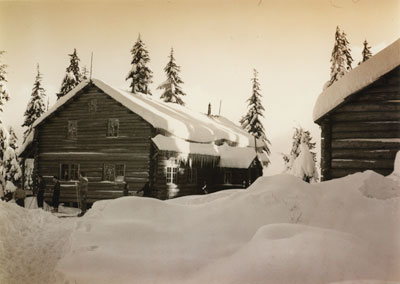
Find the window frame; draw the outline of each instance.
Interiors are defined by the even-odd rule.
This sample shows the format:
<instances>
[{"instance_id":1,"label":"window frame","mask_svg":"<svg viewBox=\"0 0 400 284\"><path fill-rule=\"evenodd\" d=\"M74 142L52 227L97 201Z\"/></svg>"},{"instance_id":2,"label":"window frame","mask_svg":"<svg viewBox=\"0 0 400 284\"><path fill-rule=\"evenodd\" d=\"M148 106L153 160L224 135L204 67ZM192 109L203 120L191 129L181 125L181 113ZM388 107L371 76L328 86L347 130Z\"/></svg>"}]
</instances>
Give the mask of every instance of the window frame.
<instances>
[{"instance_id":1,"label":"window frame","mask_svg":"<svg viewBox=\"0 0 400 284\"><path fill-rule=\"evenodd\" d=\"M224 171L224 184L228 185L232 185L232 171Z\"/></svg>"},{"instance_id":2,"label":"window frame","mask_svg":"<svg viewBox=\"0 0 400 284\"><path fill-rule=\"evenodd\" d=\"M117 182L121 182L125 180L126 169L126 165L121 163L116 164L114 163L104 163L103 166L103 175L102 180L104 181ZM110 174L106 172L107 169L111 169ZM119 175L117 174L121 173L124 175ZM123 178L118 178L121 177ZM121 170L122 168L122 172ZM118 173L117 171L118 169Z\"/></svg>"},{"instance_id":3,"label":"window frame","mask_svg":"<svg viewBox=\"0 0 400 284\"><path fill-rule=\"evenodd\" d=\"M80 164L78 163L60 163L59 168L59 177L61 181L75 181L79 180L80 168ZM64 172L67 172L67 178L64 178L65 175ZM77 179L72 179L75 178Z\"/></svg>"},{"instance_id":4,"label":"window frame","mask_svg":"<svg viewBox=\"0 0 400 284\"><path fill-rule=\"evenodd\" d=\"M108 121L107 131L107 135L105 136L112 138L119 137L119 128L120 124L119 123L119 119L117 118L109 118Z\"/></svg>"},{"instance_id":5,"label":"window frame","mask_svg":"<svg viewBox=\"0 0 400 284\"><path fill-rule=\"evenodd\" d=\"M93 98L89 100L88 105L88 109L89 113L96 113L98 109L98 100L95 98Z\"/></svg>"},{"instance_id":6,"label":"window frame","mask_svg":"<svg viewBox=\"0 0 400 284\"><path fill-rule=\"evenodd\" d=\"M78 120L68 120L67 125L67 140L74 141L78 140L77 139L78 127Z\"/></svg>"},{"instance_id":7,"label":"window frame","mask_svg":"<svg viewBox=\"0 0 400 284\"><path fill-rule=\"evenodd\" d=\"M178 184L178 178L179 168L176 166L167 166L166 169L166 183L169 184Z\"/></svg>"}]
</instances>

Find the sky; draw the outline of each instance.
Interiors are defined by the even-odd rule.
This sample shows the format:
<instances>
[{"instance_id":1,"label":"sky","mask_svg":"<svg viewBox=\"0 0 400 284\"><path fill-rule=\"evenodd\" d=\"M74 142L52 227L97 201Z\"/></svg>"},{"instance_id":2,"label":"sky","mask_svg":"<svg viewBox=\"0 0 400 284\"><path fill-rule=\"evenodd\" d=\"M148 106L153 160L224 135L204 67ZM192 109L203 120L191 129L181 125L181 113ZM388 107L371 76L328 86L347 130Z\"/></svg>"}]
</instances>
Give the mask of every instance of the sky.
<instances>
[{"instance_id":1,"label":"sky","mask_svg":"<svg viewBox=\"0 0 400 284\"><path fill-rule=\"evenodd\" d=\"M50 101L50 106L55 102L66 68L69 64L69 55L75 47L81 60L80 65L90 67L90 58L93 51L93 77L100 79L118 88L128 89L130 81L124 80L130 68L131 55L130 51L139 34L146 45L151 59L149 66L153 73L153 83L150 87L155 97L159 97L161 93L156 87L165 80L164 69L172 46L177 64L181 66L182 89L188 94L184 99L189 108L205 113L210 102L213 114L218 114L220 102L222 115L236 122L247 112L247 100L251 95L251 81L254 67L258 72L265 111L264 124L267 136L271 142L271 164L266 174L280 173L283 169L282 153L289 153L291 149L291 137L295 127L302 127L311 131L319 153L320 128L312 121L312 113L315 102L330 74L330 60L336 25L346 32L354 60L353 68L361 59L362 43L367 38L374 54L400 37L400 0L269 0L213 1L209 0L129 1L11 1L5 2L0 0L0 50L6 50L0 61L8 65L7 84L11 98L6 104L2 116L3 123L13 126L22 141L23 116L32 91L38 63L43 77L43 84Z\"/></svg>"}]
</instances>

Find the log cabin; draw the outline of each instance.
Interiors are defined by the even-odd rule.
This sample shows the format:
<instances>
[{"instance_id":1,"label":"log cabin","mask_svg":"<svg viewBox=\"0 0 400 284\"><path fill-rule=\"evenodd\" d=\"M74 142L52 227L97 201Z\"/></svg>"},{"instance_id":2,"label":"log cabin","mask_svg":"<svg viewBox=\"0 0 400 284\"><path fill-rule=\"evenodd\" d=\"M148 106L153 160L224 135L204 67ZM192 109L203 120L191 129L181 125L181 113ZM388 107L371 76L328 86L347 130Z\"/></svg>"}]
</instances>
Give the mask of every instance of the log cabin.
<instances>
[{"instance_id":1,"label":"log cabin","mask_svg":"<svg viewBox=\"0 0 400 284\"><path fill-rule=\"evenodd\" d=\"M400 148L400 38L398 40L352 70L347 73L320 94L314 108L313 119L321 128L321 180L328 180L345 176L357 172L367 170L373 170L383 175L389 175L393 170L395 157Z\"/></svg>"},{"instance_id":2,"label":"log cabin","mask_svg":"<svg viewBox=\"0 0 400 284\"><path fill-rule=\"evenodd\" d=\"M34 123L32 131L21 148L21 159L34 159L34 174L43 176L49 189L53 186L52 176L59 176L61 181L61 190L60 203L74 203L77 199L76 191L79 172L85 172L89 182L88 202L92 203L98 200L122 197L124 189L128 188L130 194L134 194L146 187L145 195L160 199L167 199L179 196L203 193L202 188L206 187L208 192L233 187L246 187L262 174L263 165L267 165L269 161L267 155L262 151L263 141L257 140L231 121L221 116L199 113L180 105L169 103L141 94L134 94L114 88L98 79L93 79L81 83L69 93L63 97ZM50 201L49 190L45 196Z\"/></svg>"}]
</instances>

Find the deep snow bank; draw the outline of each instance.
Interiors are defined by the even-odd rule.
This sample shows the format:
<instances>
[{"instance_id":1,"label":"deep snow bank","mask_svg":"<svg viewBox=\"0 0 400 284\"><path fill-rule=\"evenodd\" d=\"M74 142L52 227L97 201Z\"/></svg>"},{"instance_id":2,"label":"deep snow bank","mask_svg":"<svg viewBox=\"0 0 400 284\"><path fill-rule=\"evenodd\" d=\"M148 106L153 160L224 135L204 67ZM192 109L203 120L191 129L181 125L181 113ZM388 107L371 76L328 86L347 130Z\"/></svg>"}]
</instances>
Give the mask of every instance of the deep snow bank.
<instances>
[{"instance_id":1,"label":"deep snow bank","mask_svg":"<svg viewBox=\"0 0 400 284\"><path fill-rule=\"evenodd\" d=\"M129 197L95 203L86 216L79 220L71 238L71 251L58 263L57 270L64 274L69 283L287 283L328 283L346 281L369 280L400 281L400 208L399 187L395 180L368 171L333 181L310 185L292 176L284 175L260 178L247 190L231 190L203 196L194 196L164 201L145 198Z\"/></svg>"},{"instance_id":2,"label":"deep snow bank","mask_svg":"<svg viewBox=\"0 0 400 284\"><path fill-rule=\"evenodd\" d=\"M61 281L54 269L58 261L64 252L68 247L68 239L74 226L73 220L61 220L49 213L39 209L30 210L22 208L14 203L0 201L0 283L9 284L37 284L56 283Z\"/></svg>"}]
</instances>

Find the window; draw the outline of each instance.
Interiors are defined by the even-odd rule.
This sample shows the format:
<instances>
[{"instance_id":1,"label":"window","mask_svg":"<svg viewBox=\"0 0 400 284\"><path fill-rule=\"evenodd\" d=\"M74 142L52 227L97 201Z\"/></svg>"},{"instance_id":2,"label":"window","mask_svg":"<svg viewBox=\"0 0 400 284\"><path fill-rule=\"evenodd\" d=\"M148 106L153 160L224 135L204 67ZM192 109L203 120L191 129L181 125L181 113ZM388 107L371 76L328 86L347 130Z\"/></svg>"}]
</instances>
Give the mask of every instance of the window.
<instances>
[{"instance_id":1,"label":"window","mask_svg":"<svg viewBox=\"0 0 400 284\"><path fill-rule=\"evenodd\" d=\"M232 184L232 173L229 171L225 171L224 174L224 184Z\"/></svg>"},{"instance_id":2,"label":"window","mask_svg":"<svg viewBox=\"0 0 400 284\"><path fill-rule=\"evenodd\" d=\"M125 165L123 164L117 164L115 167L115 173L116 181L122 182L124 180L125 172Z\"/></svg>"},{"instance_id":3,"label":"window","mask_svg":"<svg viewBox=\"0 0 400 284\"><path fill-rule=\"evenodd\" d=\"M195 168L187 168L187 183L190 184L196 184L197 182L197 169Z\"/></svg>"},{"instance_id":4,"label":"window","mask_svg":"<svg viewBox=\"0 0 400 284\"><path fill-rule=\"evenodd\" d=\"M97 112L97 99L90 99L88 103L88 110L90 113L94 113Z\"/></svg>"},{"instance_id":5,"label":"window","mask_svg":"<svg viewBox=\"0 0 400 284\"><path fill-rule=\"evenodd\" d=\"M167 184L172 184L170 183L177 184L177 178L178 168L176 167L167 167L167 169L166 180Z\"/></svg>"},{"instance_id":6,"label":"window","mask_svg":"<svg viewBox=\"0 0 400 284\"><path fill-rule=\"evenodd\" d=\"M125 164L104 164L103 175L103 180L108 181L118 181L122 182L124 180L125 174Z\"/></svg>"},{"instance_id":7,"label":"window","mask_svg":"<svg viewBox=\"0 0 400 284\"><path fill-rule=\"evenodd\" d=\"M67 138L69 140L76 140L77 136L77 120L70 120L68 121Z\"/></svg>"},{"instance_id":8,"label":"window","mask_svg":"<svg viewBox=\"0 0 400 284\"><path fill-rule=\"evenodd\" d=\"M78 180L79 178L79 168L80 168L79 164L61 164L60 167L60 180L68 181L69 180Z\"/></svg>"},{"instance_id":9,"label":"window","mask_svg":"<svg viewBox=\"0 0 400 284\"><path fill-rule=\"evenodd\" d=\"M107 136L110 137L118 137L119 133L119 119L112 118L108 120L108 127Z\"/></svg>"}]
</instances>

